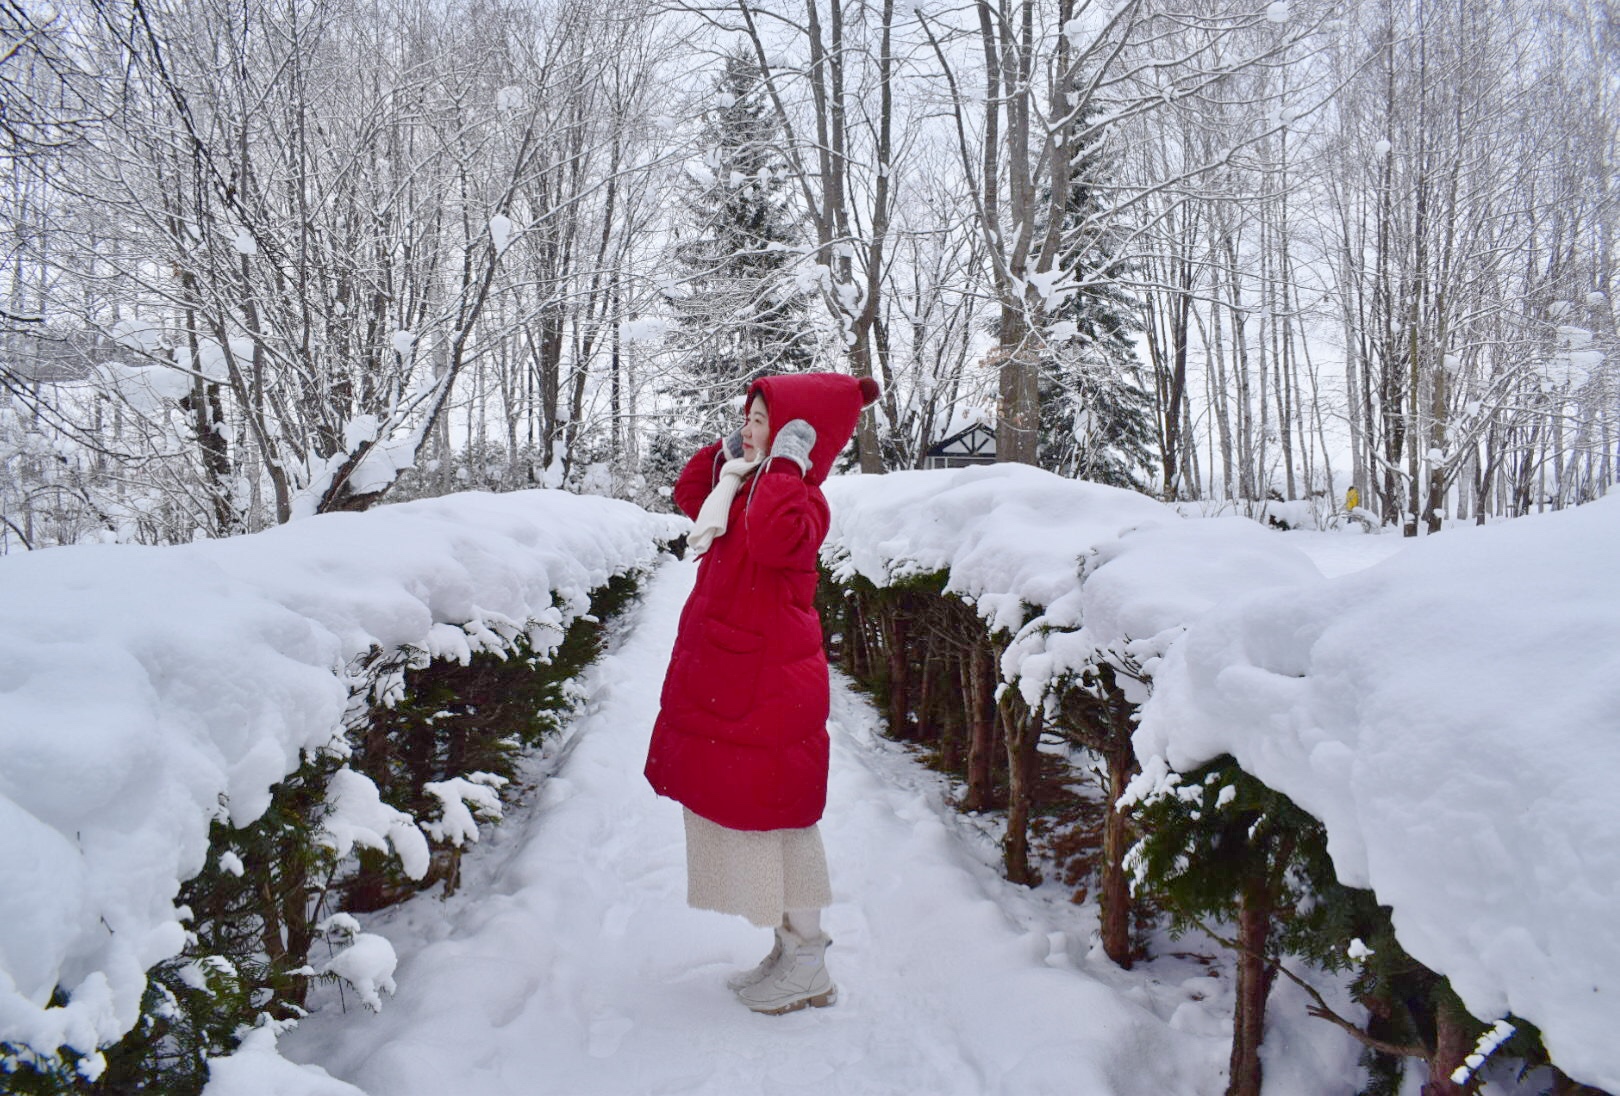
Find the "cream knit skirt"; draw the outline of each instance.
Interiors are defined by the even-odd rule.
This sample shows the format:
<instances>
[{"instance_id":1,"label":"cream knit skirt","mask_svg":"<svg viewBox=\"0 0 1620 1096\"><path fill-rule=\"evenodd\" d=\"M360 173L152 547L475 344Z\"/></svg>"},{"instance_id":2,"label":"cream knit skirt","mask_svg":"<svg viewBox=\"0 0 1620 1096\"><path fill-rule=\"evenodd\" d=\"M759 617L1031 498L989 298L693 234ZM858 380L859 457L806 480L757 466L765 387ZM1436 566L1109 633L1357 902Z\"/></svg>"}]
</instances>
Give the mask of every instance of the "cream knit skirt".
<instances>
[{"instance_id":1,"label":"cream knit skirt","mask_svg":"<svg viewBox=\"0 0 1620 1096\"><path fill-rule=\"evenodd\" d=\"M819 827L762 831L742 831L725 828L684 808L688 875L688 903L691 907L741 915L757 926L776 927L788 910L823 909L831 903L830 881Z\"/></svg>"}]
</instances>

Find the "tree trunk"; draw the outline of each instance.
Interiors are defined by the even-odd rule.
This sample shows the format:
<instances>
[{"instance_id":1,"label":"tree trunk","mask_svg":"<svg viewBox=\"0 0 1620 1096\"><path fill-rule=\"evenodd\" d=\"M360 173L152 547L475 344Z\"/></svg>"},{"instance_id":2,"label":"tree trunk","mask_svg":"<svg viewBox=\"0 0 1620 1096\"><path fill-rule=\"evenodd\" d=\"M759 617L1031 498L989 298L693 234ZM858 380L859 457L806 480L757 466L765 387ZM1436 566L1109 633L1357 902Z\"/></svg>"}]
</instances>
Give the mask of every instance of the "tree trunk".
<instances>
[{"instance_id":1,"label":"tree trunk","mask_svg":"<svg viewBox=\"0 0 1620 1096\"><path fill-rule=\"evenodd\" d=\"M915 709L916 717L912 727L913 737L919 740L926 740L934 735L931 707L933 702L933 691L938 659L928 644L924 643L917 650L920 669L917 693L918 697Z\"/></svg>"},{"instance_id":2,"label":"tree trunk","mask_svg":"<svg viewBox=\"0 0 1620 1096\"><path fill-rule=\"evenodd\" d=\"M1009 881L1026 886L1037 886L1041 880L1030 864L1028 825L1033 803L1039 763L1038 746L1043 724L1044 711L1039 706L1021 716L1015 714L1010 700L997 707L1003 722L1009 767L1009 803L1007 829L1003 844L1005 873Z\"/></svg>"},{"instance_id":3,"label":"tree trunk","mask_svg":"<svg viewBox=\"0 0 1620 1096\"><path fill-rule=\"evenodd\" d=\"M866 677L868 664L865 656L866 600L864 595L856 594L848 600L847 626L844 638L845 669L853 678L862 679Z\"/></svg>"},{"instance_id":4,"label":"tree trunk","mask_svg":"<svg viewBox=\"0 0 1620 1096\"><path fill-rule=\"evenodd\" d=\"M1180 497L1183 440L1181 429L1187 376L1191 275L1184 267L1181 276L1182 292L1174 295L1170 304L1168 362L1157 362L1157 385L1160 402L1162 449L1161 453L1162 495L1168 501L1174 501Z\"/></svg>"},{"instance_id":5,"label":"tree trunk","mask_svg":"<svg viewBox=\"0 0 1620 1096\"><path fill-rule=\"evenodd\" d=\"M908 621L902 605L894 603L884 615L887 626L885 637L887 648L888 680L888 719L891 736L902 739L914 738L911 727L909 670L912 654L908 642Z\"/></svg>"},{"instance_id":6,"label":"tree trunk","mask_svg":"<svg viewBox=\"0 0 1620 1096\"><path fill-rule=\"evenodd\" d=\"M1422 1089L1422 1096L1460 1096L1477 1090L1477 1084L1472 1082L1461 1086L1452 1080L1452 1074L1465 1063L1465 1059L1474 1050L1474 1042L1448 1008L1443 1005L1436 1010L1436 1036L1434 1049L1428 1061L1429 1079Z\"/></svg>"},{"instance_id":7,"label":"tree trunk","mask_svg":"<svg viewBox=\"0 0 1620 1096\"><path fill-rule=\"evenodd\" d=\"M966 795L963 804L963 810L976 811L988 809L991 804L991 752L993 744L994 711L987 686L989 655L983 643L974 643L964 664L964 685L969 733Z\"/></svg>"},{"instance_id":8,"label":"tree trunk","mask_svg":"<svg viewBox=\"0 0 1620 1096\"><path fill-rule=\"evenodd\" d=\"M1262 1084L1262 1067L1259 1053L1264 1031L1265 1008L1272 978L1266 954L1272 912L1268 894L1251 892L1244 895L1238 918L1238 962L1233 1036L1226 1096L1260 1096Z\"/></svg>"},{"instance_id":9,"label":"tree trunk","mask_svg":"<svg viewBox=\"0 0 1620 1096\"><path fill-rule=\"evenodd\" d=\"M1038 364L1035 359L1026 320L1021 310L1005 304L1002 309L1002 332L999 350L999 398L997 432L997 461L1038 465L1039 412Z\"/></svg>"},{"instance_id":10,"label":"tree trunk","mask_svg":"<svg viewBox=\"0 0 1620 1096\"><path fill-rule=\"evenodd\" d=\"M1121 968L1128 969L1132 966L1131 923L1132 905L1128 878L1124 861L1130 842L1129 818L1116 805L1135 769L1134 756L1127 741L1123 746L1105 751L1108 779L1107 796L1110 803L1104 821L1100 892L1099 897L1102 941L1106 955Z\"/></svg>"}]
</instances>

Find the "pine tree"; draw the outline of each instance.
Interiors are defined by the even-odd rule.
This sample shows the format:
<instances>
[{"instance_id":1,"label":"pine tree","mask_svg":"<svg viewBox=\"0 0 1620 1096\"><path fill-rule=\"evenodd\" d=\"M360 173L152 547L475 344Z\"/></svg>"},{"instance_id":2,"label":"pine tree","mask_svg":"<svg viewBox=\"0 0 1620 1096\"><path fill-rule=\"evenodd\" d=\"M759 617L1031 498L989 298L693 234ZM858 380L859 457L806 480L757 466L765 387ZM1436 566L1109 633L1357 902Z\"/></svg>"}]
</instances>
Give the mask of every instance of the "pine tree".
<instances>
[{"instance_id":1,"label":"pine tree","mask_svg":"<svg viewBox=\"0 0 1620 1096\"><path fill-rule=\"evenodd\" d=\"M715 86L715 106L704 121L704 162L687 211L688 235L676 243L674 257L682 285L671 298L680 323L671 341L681 355L673 393L677 425L702 440L730 430L736 413L733 402L751 380L768 372L796 371L808 366L813 352L804 292L795 285L791 267L799 249L799 230L789 207L786 169L778 152L781 134L766 104L757 65L743 53L727 56Z\"/></svg>"},{"instance_id":2,"label":"pine tree","mask_svg":"<svg viewBox=\"0 0 1620 1096\"><path fill-rule=\"evenodd\" d=\"M1336 1024L1364 1046L1369 1095L1399 1091L1406 1057L1424 1061L1430 1080L1424 1092L1439 1096L1473 1090L1449 1078L1487 1027L1468 1013L1445 978L1408 956L1395 937L1390 907L1380 905L1372 891L1346 886L1337 879L1322 823L1242 769L1225 754L1187 773L1174 773L1138 805L1135 818L1145 835L1132 852L1136 891L1168 914L1174 934L1200 928L1236 950L1234 1035L1226 1096L1257 1096L1261 1089L1261 1041L1269 992L1276 977L1304 963L1348 977L1352 997L1366 1010L1364 1021L1341 1016L1306 982L1298 983L1313 1000L1312 1015ZM1546 1060L1535 1033L1524 1032L1501 1053L1531 1063Z\"/></svg>"},{"instance_id":3,"label":"pine tree","mask_svg":"<svg viewBox=\"0 0 1620 1096\"><path fill-rule=\"evenodd\" d=\"M1076 162L1065 207L1061 264L1067 278L1082 285L1055 310L1048 325L1048 352L1043 358L1040 380L1040 434L1038 448L1041 466L1063 475L1129 488L1144 489L1144 473L1151 468L1152 408L1132 342L1136 303L1122 284L1126 271L1113 234L1096 223L1099 201L1096 188L1108 169L1101 155L1092 151Z\"/></svg>"}]
</instances>

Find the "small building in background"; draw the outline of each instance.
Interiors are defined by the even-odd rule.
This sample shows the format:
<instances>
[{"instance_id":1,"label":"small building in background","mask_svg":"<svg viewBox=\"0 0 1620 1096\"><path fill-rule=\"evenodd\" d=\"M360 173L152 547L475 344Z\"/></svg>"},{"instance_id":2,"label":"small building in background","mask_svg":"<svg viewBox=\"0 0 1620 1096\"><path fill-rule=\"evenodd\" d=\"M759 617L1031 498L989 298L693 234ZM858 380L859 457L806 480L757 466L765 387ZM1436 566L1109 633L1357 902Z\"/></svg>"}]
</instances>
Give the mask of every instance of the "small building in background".
<instances>
[{"instance_id":1,"label":"small building in background","mask_svg":"<svg viewBox=\"0 0 1620 1096\"><path fill-rule=\"evenodd\" d=\"M973 424L947 437L929 448L926 452L923 467L927 469L955 468L994 463L996 459L996 437L994 429L981 422Z\"/></svg>"}]
</instances>

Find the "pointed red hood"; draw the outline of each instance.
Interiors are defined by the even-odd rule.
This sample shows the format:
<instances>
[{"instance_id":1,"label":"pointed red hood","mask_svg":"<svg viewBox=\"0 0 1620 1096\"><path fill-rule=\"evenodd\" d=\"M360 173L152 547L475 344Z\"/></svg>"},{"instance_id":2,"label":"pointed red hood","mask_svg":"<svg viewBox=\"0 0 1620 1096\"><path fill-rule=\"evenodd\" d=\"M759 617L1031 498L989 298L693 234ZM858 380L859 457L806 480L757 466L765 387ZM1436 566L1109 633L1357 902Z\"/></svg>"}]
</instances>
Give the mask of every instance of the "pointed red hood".
<instances>
[{"instance_id":1,"label":"pointed red hood","mask_svg":"<svg viewBox=\"0 0 1620 1096\"><path fill-rule=\"evenodd\" d=\"M807 420L816 432L816 441L811 453L811 468L805 478L810 485L819 485L828 477L835 459L852 437L861 410L876 399L879 390L875 380L834 373L808 373L766 376L754 381L748 391L745 408L756 392L763 394L769 414L771 442L782 425L797 419Z\"/></svg>"}]
</instances>

